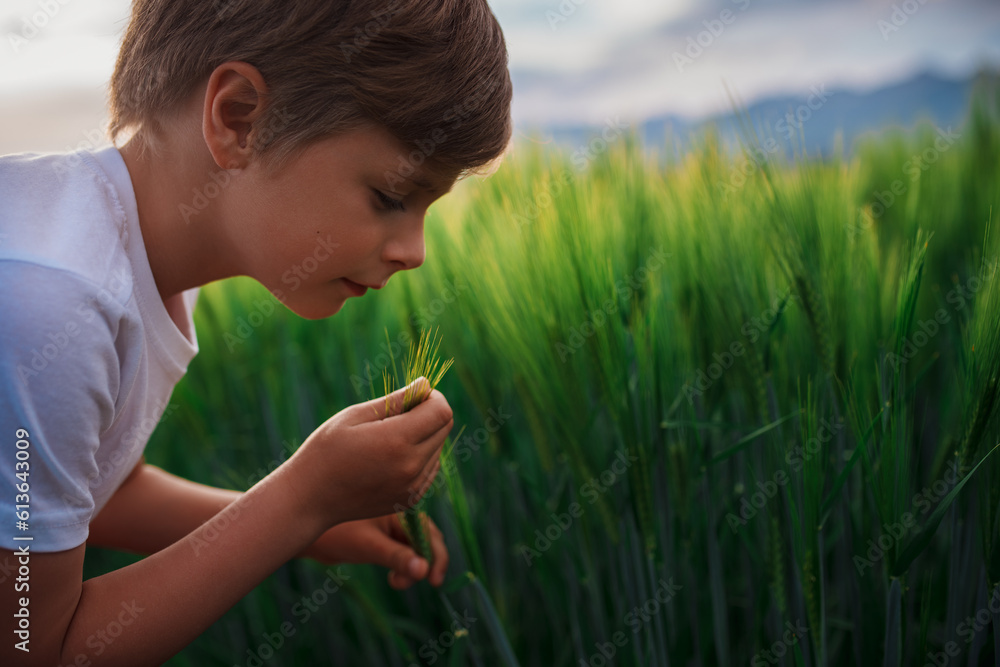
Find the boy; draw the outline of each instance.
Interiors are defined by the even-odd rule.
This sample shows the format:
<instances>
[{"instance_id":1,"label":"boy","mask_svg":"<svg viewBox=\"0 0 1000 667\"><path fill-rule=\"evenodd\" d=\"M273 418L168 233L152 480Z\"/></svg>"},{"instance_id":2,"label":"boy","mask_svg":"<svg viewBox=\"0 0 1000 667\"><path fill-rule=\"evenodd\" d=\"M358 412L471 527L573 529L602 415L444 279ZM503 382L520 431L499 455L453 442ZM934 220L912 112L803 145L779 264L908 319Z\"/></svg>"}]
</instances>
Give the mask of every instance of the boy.
<instances>
[{"instance_id":1,"label":"boy","mask_svg":"<svg viewBox=\"0 0 1000 667\"><path fill-rule=\"evenodd\" d=\"M503 35L485 0L136 0L111 83L111 138L128 137L122 147L64 155L18 155L0 159L0 395L1 563L8 574L0 592L3 634L0 663L23 665L157 665L175 654L282 563L301 554L325 562L371 562L390 567L389 583L402 589L425 577L440 586L448 560L439 530L432 528L434 570L408 546L392 510L427 490L437 471L439 450L453 423L450 406L438 391L409 413L398 415L399 391L387 416L381 400L349 407L320 426L288 461L244 494L189 483L142 462L142 449L173 388L197 350L191 314L199 285L234 275L251 275L301 317L320 318L336 314L346 299L382 287L393 273L422 264L425 210L461 176L498 160L510 140L510 85ZM82 563L87 543L153 555L128 567L82 582ZM97 652L85 639L116 621L125 629ZM307 256L317 268L289 285L282 277ZM206 522L218 515L226 527L205 540Z\"/></svg>"}]
</instances>

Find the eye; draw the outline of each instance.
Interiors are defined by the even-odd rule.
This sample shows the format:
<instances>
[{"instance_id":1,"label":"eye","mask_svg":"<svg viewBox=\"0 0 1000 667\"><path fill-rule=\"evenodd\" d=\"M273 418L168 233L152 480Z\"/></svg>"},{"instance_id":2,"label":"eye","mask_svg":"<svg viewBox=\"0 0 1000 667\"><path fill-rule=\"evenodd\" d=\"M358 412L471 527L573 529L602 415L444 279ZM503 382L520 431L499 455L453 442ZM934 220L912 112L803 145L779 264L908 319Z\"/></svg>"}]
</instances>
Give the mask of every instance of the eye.
<instances>
[{"instance_id":1,"label":"eye","mask_svg":"<svg viewBox=\"0 0 1000 667\"><path fill-rule=\"evenodd\" d=\"M400 200L392 197L379 190L375 189L374 191L381 206L390 211L404 211L405 209L404 203Z\"/></svg>"}]
</instances>

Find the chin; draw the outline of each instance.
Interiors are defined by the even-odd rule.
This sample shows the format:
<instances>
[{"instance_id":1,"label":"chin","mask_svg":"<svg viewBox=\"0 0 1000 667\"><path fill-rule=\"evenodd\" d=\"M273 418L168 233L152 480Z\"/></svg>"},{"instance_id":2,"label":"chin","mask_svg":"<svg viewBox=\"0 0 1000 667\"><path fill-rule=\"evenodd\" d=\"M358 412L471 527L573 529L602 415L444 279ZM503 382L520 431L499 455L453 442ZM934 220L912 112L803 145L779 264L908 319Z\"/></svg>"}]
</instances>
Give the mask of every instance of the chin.
<instances>
[{"instance_id":1,"label":"chin","mask_svg":"<svg viewBox=\"0 0 1000 667\"><path fill-rule=\"evenodd\" d=\"M318 320L330 317L340 312L345 301L339 300L334 302L304 303L285 302L285 307L300 317L309 320Z\"/></svg>"}]
</instances>

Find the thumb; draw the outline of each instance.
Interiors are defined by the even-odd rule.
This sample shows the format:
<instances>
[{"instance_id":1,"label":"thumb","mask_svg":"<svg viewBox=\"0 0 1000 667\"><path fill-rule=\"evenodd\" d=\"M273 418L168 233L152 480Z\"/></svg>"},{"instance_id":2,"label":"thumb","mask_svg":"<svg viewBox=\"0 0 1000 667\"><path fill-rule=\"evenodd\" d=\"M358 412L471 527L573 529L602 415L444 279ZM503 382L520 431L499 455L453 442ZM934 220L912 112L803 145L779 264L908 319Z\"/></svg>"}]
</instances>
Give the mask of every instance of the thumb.
<instances>
[{"instance_id":1,"label":"thumb","mask_svg":"<svg viewBox=\"0 0 1000 667\"><path fill-rule=\"evenodd\" d=\"M380 420L389 417L402 414L405 402L410 402L411 406L422 402L431 392L430 382L422 376L409 384L394 391L383 397L374 398L358 405L364 410L364 414L369 415L374 414L375 418Z\"/></svg>"}]
</instances>

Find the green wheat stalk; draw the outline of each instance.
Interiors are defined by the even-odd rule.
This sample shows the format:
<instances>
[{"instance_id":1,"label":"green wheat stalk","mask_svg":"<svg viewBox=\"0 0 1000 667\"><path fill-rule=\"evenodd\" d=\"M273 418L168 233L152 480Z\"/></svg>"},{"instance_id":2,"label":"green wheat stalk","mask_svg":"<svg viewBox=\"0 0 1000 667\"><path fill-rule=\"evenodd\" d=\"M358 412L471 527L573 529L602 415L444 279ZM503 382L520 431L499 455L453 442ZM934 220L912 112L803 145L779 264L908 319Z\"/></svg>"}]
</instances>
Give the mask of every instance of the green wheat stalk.
<instances>
[{"instance_id":1,"label":"green wheat stalk","mask_svg":"<svg viewBox=\"0 0 1000 667\"><path fill-rule=\"evenodd\" d=\"M385 398L385 414L390 415L390 395L399 386L405 386L401 413L407 412L423 402L438 384L453 363L454 359L443 360L439 357L440 339L437 331L423 330L416 344L411 343L402 367L402 381L386 328L386 338L389 343L390 367L383 370L383 386ZM409 509L396 513L407 537L418 554L433 565L433 555L429 539L429 518L423 510L424 502L422 498ZM427 382L415 383L421 377L426 378Z\"/></svg>"}]
</instances>

